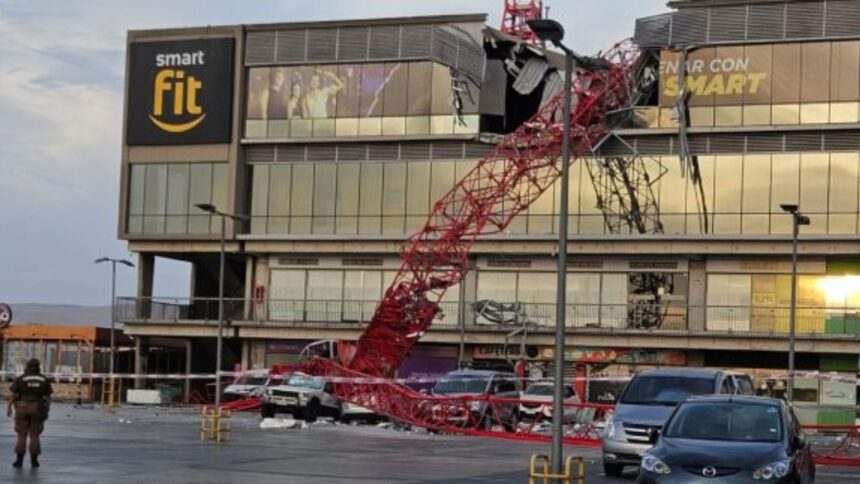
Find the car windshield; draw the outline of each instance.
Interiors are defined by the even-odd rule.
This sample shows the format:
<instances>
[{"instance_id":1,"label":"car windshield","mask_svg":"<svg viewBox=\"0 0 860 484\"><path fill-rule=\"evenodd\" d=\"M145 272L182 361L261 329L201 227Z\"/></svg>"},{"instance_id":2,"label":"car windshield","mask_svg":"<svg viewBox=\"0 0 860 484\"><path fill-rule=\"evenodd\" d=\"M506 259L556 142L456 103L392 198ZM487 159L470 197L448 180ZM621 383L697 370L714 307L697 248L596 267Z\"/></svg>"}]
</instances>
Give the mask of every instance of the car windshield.
<instances>
[{"instance_id":1,"label":"car windshield","mask_svg":"<svg viewBox=\"0 0 860 484\"><path fill-rule=\"evenodd\" d=\"M287 379L286 385L300 387L304 387L317 390L322 389L324 385L323 381L319 379L300 376L294 376Z\"/></svg>"},{"instance_id":2,"label":"car windshield","mask_svg":"<svg viewBox=\"0 0 860 484\"><path fill-rule=\"evenodd\" d=\"M645 375L633 379L621 398L621 403L647 405L674 405L691 395L700 395L714 393L714 377L651 376Z\"/></svg>"},{"instance_id":3,"label":"car windshield","mask_svg":"<svg viewBox=\"0 0 860 484\"><path fill-rule=\"evenodd\" d=\"M268 376L250 376L246 375L238 378L233 384L240 385L244 385L261 386L265 385L268 380Z\"/></svg>"},{"instance_id":4,"label":"car windshield","mask_svg":"<svg viewBox=\"0 0 860 484\"><path fill-rule=\"evenodd\" d=\"M777 442L782 440L779 408L774 405L751 403L725 402L688 402L681 405L667 425L664 436L668 438L680 438L702 440L762 442Z\"/></svg>"},{"instance_id":5,"label":"car windshield","mask_svg":"<svg viewBox=\"0 0 860 484\"><path fill-rule=\"evenodd\" d=\"M485 393L488 385L489 379L488 377L476 375L457 375L453 376L445 377L438 382L433 389L433 393L441 395L450 394L478 394Z\"/></svg>"},{"instance_id":6,"label":"car windshield","mask_svg":"<svg viewBox=\"0 0 860 484\"><path fill-rule=\"evenodd\" d=\"M553 395L553 386L546 384L535 384L527 387L524 393L527 395L534 395L549 396Z\"/></svg>"}]
</instances>

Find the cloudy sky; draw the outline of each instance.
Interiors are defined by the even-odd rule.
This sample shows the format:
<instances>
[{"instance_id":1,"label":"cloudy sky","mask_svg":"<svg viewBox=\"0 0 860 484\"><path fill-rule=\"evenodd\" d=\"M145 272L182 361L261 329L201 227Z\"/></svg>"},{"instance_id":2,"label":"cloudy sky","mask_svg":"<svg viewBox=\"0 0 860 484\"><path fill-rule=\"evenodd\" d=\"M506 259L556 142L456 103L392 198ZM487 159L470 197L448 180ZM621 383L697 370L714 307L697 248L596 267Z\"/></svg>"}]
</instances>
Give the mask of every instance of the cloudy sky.
<instances>
[{"instance_id":1,"label":"cloudy sky","mask_svg":"<svg viewBox=\"0 0 860 484\"><path fill-rule=\"evenodd\" d=\"M91 262L99 256L130 257L126 245L116 239L125 34L127 30L185 26L485 12L490 25L498 26L503 0L260 0L241 2L223 0L120 2L113 0L59 1L37 0L0 0L0 302L33 303L109 304L110 295L110 266L96 266ZM664 12L666 0L544 0L551 6L550 15L563 23L567 31L567 43L582 53L594 53L633 33L634 18ZM155 295L180 296L187 294L188 269L184 264L157 261ZM122 269L118 283L119 295L133 295L136 289L136 272Z\"/></svg>"}]
</instances>

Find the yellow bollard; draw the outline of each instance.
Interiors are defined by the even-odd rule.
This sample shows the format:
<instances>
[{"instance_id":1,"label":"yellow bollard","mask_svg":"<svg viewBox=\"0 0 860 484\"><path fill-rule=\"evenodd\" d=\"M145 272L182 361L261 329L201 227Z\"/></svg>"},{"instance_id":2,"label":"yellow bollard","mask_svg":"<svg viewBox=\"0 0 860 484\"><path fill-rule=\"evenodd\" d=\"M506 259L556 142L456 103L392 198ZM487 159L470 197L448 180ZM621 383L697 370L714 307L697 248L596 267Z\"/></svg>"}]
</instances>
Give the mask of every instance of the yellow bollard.
<instances>
[{"instance_id":1,"label":"yellow bollard","mask_svg":"<svg viewBox=\"0 0 860 484\"><path fill-rule=\"evenodd\" d=\"M585 480L585 467L584 458L580 456L568 456L565 461L564 470L564 474L553 474L550 470L550 464L548 456L541 454L533 454L530 460L529 473L529 484L552 484L555 480L564 484L571 484L575 481L578 484L584 484ZM577 474L573 475L573 462L577 461Z\"/></svg>"},{"instance_id":2,"label":"yellow bollard","mask_svg":"<svg viewBox=\"0 0 860 484\"><path fill-rule=\"evenodd\" d=\"M215 407L203 406L201 413L200 440L214 440L217 444L225 441L227 436L231 431L231 425L232 411Z\"/></svg>"}]
</instances>

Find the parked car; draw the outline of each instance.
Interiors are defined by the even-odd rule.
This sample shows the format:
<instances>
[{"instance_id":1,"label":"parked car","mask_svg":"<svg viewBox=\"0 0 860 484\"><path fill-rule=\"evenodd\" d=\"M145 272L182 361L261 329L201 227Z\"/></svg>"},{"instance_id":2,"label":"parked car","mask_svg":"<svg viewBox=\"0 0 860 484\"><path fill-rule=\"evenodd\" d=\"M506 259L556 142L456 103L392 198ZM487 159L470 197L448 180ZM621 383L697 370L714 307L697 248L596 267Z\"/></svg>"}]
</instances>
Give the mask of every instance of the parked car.
<instances>
[{"instance_id":1,"label":"parked car","mask_svg":"<svg viewBox=\"0 0 860 484\"><path fill-rule=\"evenodd\" d=\"M438 381L431 391L431 395L443 397L487 397L510 398L515 399L519 397L518 379L514 373L502 372L490 370L457 370L448 373ZM517 425L517 403L505 403L495 404L489 407L485 401L478 400L470 402L470 410L474 418L479 418L481 427L490 431L496 424L501 424L507 431L514 431Z\"/></svg>"},{"instance_id":2,"label":"parked car","mask_svg":"<svg viewBox=\"0 0 860 484\"><path fill-rule=\"evenodd\" d=\"M750 396L717 395L690 397L680 404L669 419L661 436L654 432L650 436L657 445L643 455L638 481L643 484L700 482L726 483L763 481L781 483L809 483L814 481L815 467L808 443L792 410L783 400Z\"/></svg>"},{"instance_id":3,"label":"parked car","mask_svg":"<svg viewBox=\"0 0 860 484\"><path fill-rule=\"evenodd\" d=\"M225 388L223 392L223 399L226 401L239 400L249 397L262 395L263 390L270 381L270 377L269 370L253 370L236 378L236 380Z\"/></svg>"},{"instance_id":4,"label":"parked car","mask_svg":"<svg viewBox=\"0 0 860 484\"><path fill-rule=\"evenodd\" d=\"M539 382L528 385L525 390L521 393L520 398L532 402L524 402L519 405L519 417L533 419L538 416L545 418L552 418L552 404L554 393L554 382ZM580 403L580 400L571 385L564 385L564 403ZM578 409L574 407L565 407L563 415L567 418L573 418L577 413ZM537 402L547 402L545 405Z\"/></svg>"},{"instance_id":5,"label":"parked car","mask_svg":"<svg viewBox=\"0 0 860 484\"><path fill-rule=\"evenodd\" d=\"M652 445L649 439L649 433L659 431L678 403L691 395L722 394L752 394L753 386L750 377L743 374L711 369L678 368L649 370L638 373L626 386L611 418L605 426L602 444L603 464L605 475L617 477L621 475L625 466L633 465L638 466L642 456Z\"/></svg>"},{"instance_id":6,"label":"parked car","mask_svg":"<svg viewBox=\"0 0 860 484\"><path fill-rule=\"evenodd\" d=\"M361 420L374 421L379 417L367 408L341 401L331 394L330 385L320 378L297 372L284 377L281 383L273 386L267 387L261 398L261 417L266 418L274 417L278 413L289 413L295 418L311 422L316 421L319 416L326 416L333 417L341 421Z\"/></svg>"}]
</instances>

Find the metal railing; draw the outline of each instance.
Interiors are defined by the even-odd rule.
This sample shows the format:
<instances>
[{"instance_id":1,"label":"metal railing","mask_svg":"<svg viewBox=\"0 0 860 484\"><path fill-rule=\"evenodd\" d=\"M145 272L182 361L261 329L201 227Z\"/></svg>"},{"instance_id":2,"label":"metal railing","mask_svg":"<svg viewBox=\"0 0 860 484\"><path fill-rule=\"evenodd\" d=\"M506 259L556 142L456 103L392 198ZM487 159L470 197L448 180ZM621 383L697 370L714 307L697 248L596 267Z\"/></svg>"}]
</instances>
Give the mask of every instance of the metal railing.
<instances>
[{"instance_id":1,"label":"metal railing","mask_svg":"<svg viewBox=\"0 0 860 484\"><path fill-rule=\"evenodd\" d=\"M565 325L570 328L610 331L647 331L727 334L788 335L790 307L786 306L691 306L672 302L668 304L640 303L618 304L569 304ZM262 301L228 298L225 302L225 319L233 321L253 321L261 323L290 323L298 325L339 324L366 324L372 317L379 301L368 300L294 300L268 299ZM218 298L159 298L117 298L117 316L120 321L153 322L216 322L218 315ZM796 312L796 331L798 335L847 336L860 337L860 308L837 308L798 306ZM555 327L555 305L551 303L524 303L526 322L537 329ZM460 325L460 303L447 301L440 304L441 311L433 327L456 327ZM500 326L475 314L467 307L464 312L466 326L487 328Z\"/></svg>"}]
</instances>

